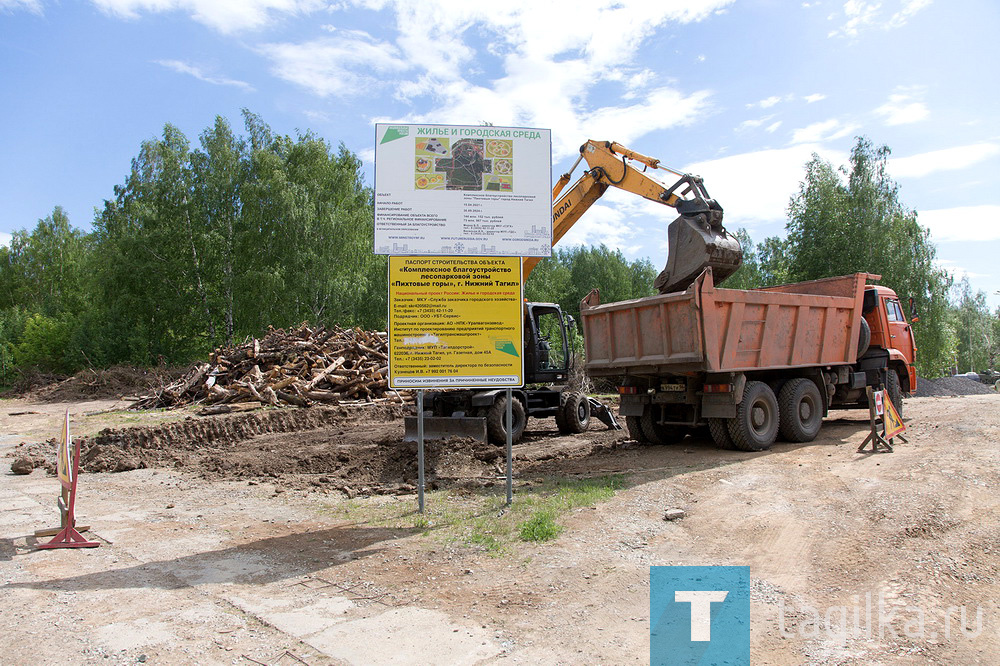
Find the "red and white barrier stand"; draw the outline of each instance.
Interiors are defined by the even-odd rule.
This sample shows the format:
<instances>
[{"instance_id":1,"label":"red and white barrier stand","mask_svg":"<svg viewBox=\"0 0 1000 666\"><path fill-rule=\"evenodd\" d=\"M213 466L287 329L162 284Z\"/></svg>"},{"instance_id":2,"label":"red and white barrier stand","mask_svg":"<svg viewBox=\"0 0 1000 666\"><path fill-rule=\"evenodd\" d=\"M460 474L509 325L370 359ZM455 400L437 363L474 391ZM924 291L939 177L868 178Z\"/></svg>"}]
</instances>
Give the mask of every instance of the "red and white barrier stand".
<instances>
[{"instance_id":1,"label":"red and white barrier stand","mask_svg":"<svg viewBox=\"0 0 1000 666\"><path fill-rule=\"evenodd\" d=\"M67 409L65 421L57 455L57 470L62 490L59 502L62 527L51 541L36 546L41 549L60 548L80 548L97 547L101 544L96 541L89 541L76 529L75 506L81 444L80 440L71 441L69 429L69 413ZM36 531L36 536L47 535L51 530Z\"/></svg>"}]
</instances>

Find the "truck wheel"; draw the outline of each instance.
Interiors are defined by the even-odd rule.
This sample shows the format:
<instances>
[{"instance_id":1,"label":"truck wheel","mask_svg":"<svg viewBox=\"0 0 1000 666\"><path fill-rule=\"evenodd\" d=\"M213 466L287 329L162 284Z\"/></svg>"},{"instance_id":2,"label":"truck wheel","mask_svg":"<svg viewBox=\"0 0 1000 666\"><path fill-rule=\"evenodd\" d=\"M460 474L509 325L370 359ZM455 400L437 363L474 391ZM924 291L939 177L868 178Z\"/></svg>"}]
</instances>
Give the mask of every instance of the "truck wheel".
<instances>
[{"instance_id":1,"label":"truck wheel","mask_svg":"<svg viewBox=\"0 0 1000 666\"><path fill-rule=\"evenodd\" d=\"M625 418L627 430L629 434L630 439L634 440L642 444L649 443L649 439L644 432L641 426L641 418L638 416L626 416Z\"/></svg>"},{"instance_id":2,"label":"truck wheel","mask_svg":"<svg viewBox=\"0 0 1000 666\"><path fill-rule=\"evenodd\" d=\"M640 419L640 426L648 441L654 444L661 445L667 445L676 443L682 439L685 434L680 427L665 425L655 422L653 415L653 410L650 405L647 405Z\"/></svg>"},{"instance_id":3,"label":"truck wheel","mask_svg":"<svg viewBox=\"0 0 1000 666\"><path fill-rule=\"evenodd\" d=\"M790 442L808 442L815 439L822 425L823 414L821 394L815 383L808 378L796 378L787 382L782 388L778 396L780 421L779 429L783 438Z\"/></svg>"},{"instance_id":4,"label":"truck wheel","mask_svg":"<svg viewBox=\"0 0 1000 666\"><path fill-rule=\"evenodd\" d=\"M560 397L560 406L556 416L557 427L561 433L580 433L588 430L590 418L590 402L585 394L578 392L564 392Z\"/></svg>"},{"instance_id":5,"label":"truck wheel","mask_svg":"<svg viewBox=\"0 0 1000 666\"><path fill-rule=\"evenodd\" d=\"M863 316L861 319L861 327L856 358L859 359L863 356L870 346L871 338L871 331L870 326Z\"/></svg>"},{"instance_id":6,"label":"truck wheel","mask_svg":"<svg viewBox=\"0 0 1000 666\"><path fill-rule=\"evenodd\" d=\"M732 450L736 448L730 435L727 424L728 419L712 418L708 420L708 426L711 437L718 448Z\"/></svg>"},{"instance_id":7,"label":"truck wheel","mask_svg":"<svg viewBox=\"0 0 1000 666\"><path fill-rule=\"evenodd\" d=\"M779 414L777 400L772 390L765 382L751 381L746 383L742 400L737 407L737 417L728 421L729 432L736 449L747 451L760 451L769 448L775 441L779 425Z\"/></svg>"},{"instance_id":8,"label":"truck wheel","mask_svg":"<svg viewBox=\"0 0 1000 666\"><path fill-rule=\"evenodd\" d=\"M901 386L899 377L896 371L890 367L887 372L886 391L889 398L892 402L897 413L902 419L903 409L903 400Z\"/></svg>"},{"instance_id":9,"label":"truck wheel","mask_svg":"<svg viewBox=\"0 0 1000 666\"><path fill-rule=\"evenodd\" d=\"M506 446L506 396L497 398L486 414L488 440L496 446ZM514 398L512 405L512 442L516 443L521 439L526 425L526 416L524 407L520 400Z\"/></svg>"}]
</instances>

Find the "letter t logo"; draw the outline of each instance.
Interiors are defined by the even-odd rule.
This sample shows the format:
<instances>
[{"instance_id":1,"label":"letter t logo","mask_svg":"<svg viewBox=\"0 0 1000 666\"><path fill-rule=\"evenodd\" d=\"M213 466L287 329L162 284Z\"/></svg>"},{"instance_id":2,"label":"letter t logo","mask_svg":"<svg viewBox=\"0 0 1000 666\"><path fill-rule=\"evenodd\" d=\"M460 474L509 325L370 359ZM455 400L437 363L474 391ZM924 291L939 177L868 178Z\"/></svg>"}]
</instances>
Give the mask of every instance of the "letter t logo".
<instances>
[{"instance_id":1,"label":"letter t logo","mask_svg":"<svg viewBox=\"0 0 1000 666\"><path fill-rule=\"evenodd\" d=\"M723 602L728 595L728 591L688 591L676 590L674 597L674 602L687 602L691 604L691 641L711 641L711 627L710 614L711 602Z\"/></svg>"}]
</instances>

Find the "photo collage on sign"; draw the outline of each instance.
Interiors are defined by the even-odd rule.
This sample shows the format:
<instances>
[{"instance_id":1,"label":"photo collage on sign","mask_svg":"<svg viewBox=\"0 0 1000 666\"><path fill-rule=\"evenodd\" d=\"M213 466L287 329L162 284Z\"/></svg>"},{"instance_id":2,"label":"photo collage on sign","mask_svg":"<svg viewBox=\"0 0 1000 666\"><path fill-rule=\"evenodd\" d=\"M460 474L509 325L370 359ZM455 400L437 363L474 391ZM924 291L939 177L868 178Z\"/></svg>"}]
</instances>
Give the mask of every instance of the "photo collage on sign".
<instances>
[{"instance_id":1,"label":"photo collage on sign","mask_svg":"<svg viewBox=\"0 0 1000 666\"><path fill-rule=\"evenodd\" d=\"M415 145L415 173L414 188L420 190L431 190L436 189L499 192L513 192L513 140L495 139L476 139L466 138L453 141L449 138L418 138Z\"/></svg>"}]
</instances>

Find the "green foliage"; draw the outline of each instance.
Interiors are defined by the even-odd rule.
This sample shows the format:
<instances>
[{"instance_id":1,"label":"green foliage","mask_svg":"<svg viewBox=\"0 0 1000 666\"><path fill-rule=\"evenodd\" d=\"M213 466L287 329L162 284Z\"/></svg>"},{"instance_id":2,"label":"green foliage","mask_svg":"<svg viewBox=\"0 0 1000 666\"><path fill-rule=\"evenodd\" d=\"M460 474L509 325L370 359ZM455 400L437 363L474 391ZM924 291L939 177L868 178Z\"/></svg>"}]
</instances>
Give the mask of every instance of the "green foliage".
<instances>
[{"instance_id":1,"label":"green foliage","mask_svg":"<svg viewBox=\"0 0 1000 666\"><path fill-rule=\"evenodd\" d=\"M525 286L525 294L529 301L558 303L563 310L579 321L579 302L593 289L600 289L602 302L612 302L644 297L654 294L653 282L657 274L649 260L627 261L619 250L611 250L603 244L597 247L578 246L562 249L554 248L551 258L540 261L529 277Z\"/></svg>"},{"instance_id":2,"label":"green foliage","mask_svg":"<svg viewBox=\"0 0 1000 666\"><path fill-rule=\"evenodd\" d=\"M995 368L1000 346L998 336L1000 332L1000 310L995 314L990 313L986 300L986 294L981 291L974 292L967 277L963 277L961 281L956 287L956 303L952 311L952 320L955 331L955 368L957 372L975 371L979 372Z\"/></svg>"},{"instance_id":3,"label":"green foliage","mask_svg":"<svg viewBox=\"0 0 1000 666\"><path fill-rule=\"evenodd\" d=\"M535 542L539 542L551 540L555 538L561 533L563 528L555 522L555 515L552 510L537 510L528 520L521 523L518 527L518 534L521 541Z\"/></svg>"},{"instance_id":4,"label":"green foliage","mask_svg":"<svg viewBox=\"0 0 1000 666\"><path fill-rule=\"evenodd\" d=\"M95 221L96 277L99 298L108 316L100 319L120 322L116 337L123 361L150 363L161 357L169 361L184 361L217 344L230 344L237 338L258 334L269 325L287 326L305 322L383 327L386 309L385 258L372 255L372 192L363 185L360 160L342 146L335 151L309 131L294 138L275 135L257 115L244 111L247 137L237 137L223 117L202 133L194 150L178 128L166 125L161 139L145 141L128 177Z\"/></svg>"},{"instance_id":5,"label":"green foliage","mask_svg":"<svg viewBox=\"0 0 1000 666\"><path fill-rule=\"evenodd\" d=\"M67 319L58 319L39 314L35 314L28 317L19 341L13 347L13 358L15 365L21 368L34 368L51 372L68 372L72 370L67 360L67 351L72 329L72 322Z\"/></svg>"},{"instance_id":6,"label":"green foliage","mask_svg":"<svg viewBox=\"0 0 1000 666\"><path fill-rule=\"evenodd\" d=\"M0 387L8 386L14 381L16 374L15 347L21 339L30 315L19 307L15 306L0 310Z\"/></svg>"},{"instance_id":7,"label":"green foliage","mask_svg":"<svg viewBox=\"0 0 1000 666\"><path fill-rule=\"evenodd\" d=\"M16 306L50 315L68 312L78 312L86 303L86 288L85 277L88 248L86 236L79 230L72 229L65 211L57 205L52 214L39 221L33 231L18 230L13 233L9 248L0 248L0 310Z\"/></svg>"},{"instance_id":8,"label":"green foliage","mask_svg":"<svg viewBox=\"0 0 1000 666\"><path fill-rule=\"evenodd\" d=\"M908 209L899 201L897 185L888 175L885 165L890 152L887 146L875 148L867 138L859 137L850 157L850 165L838 170L815 154L806 167L806 176L788 209L787 245L779 251L788 258L788 276L792 281L809 280L861 271L881 274L883 283L895 290L903 300L913 296L921 314L921 323L914 327L919 351L917 356L918 370L926 376L932 376L950 362L947 325L948 293L952 278L934 265L936 250L926 229L919 225L916 213Z\"/></svg>"}]
</instances>

